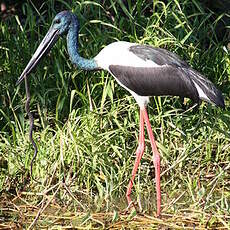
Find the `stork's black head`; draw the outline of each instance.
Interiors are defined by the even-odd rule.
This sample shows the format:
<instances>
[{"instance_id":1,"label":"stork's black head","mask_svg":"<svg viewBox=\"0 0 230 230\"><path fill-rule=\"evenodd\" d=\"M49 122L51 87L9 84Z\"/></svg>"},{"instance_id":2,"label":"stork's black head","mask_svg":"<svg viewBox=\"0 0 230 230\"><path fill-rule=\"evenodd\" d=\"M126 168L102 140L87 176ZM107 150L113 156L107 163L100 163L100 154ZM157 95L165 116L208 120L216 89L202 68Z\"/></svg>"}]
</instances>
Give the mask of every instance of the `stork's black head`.
<instances>
[{"instance_id":1,"label":"stork's black head","mask_svg":"<svg viewBox=\"0 0 230 230\"><path fill-rule=\"evenodd\" d=\"M51 25L50 29L57 30L59 31L59 35L66 34L68 32L69 28L70 25L73 20L73 17L75 17L71 12L67 11L63 11L59 13L58 13L53 20Z\"/></svg>"},{"instance_id":2,"label":"stork's black head","mask_svg":"<svg viewBox=\"0 0 230 230\"><path fill-rule=\"evenodd\" d=\"M16 84L19 84L37 65L41 59L53 46L61 35L67 34L71 25L78 26L78 24L77 17L72 13L68 11L63 11L59 13L58 13L53 20L53 21L50 28L45 36L37 49L29 62L21 75L18 80Z\"/></svg>"}]
</instances>

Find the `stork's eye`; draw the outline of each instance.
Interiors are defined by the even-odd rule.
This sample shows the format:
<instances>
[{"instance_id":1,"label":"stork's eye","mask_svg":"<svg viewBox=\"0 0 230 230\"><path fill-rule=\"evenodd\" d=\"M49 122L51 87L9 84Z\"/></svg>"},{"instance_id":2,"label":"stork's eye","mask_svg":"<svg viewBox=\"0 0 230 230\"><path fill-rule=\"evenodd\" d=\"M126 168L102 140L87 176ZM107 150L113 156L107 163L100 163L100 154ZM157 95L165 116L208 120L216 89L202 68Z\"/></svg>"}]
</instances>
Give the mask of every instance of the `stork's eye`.
<instances>
[{"instance_id":1,"label":"stork's eye","mask_svg":"<svg viewBox=\"0 0 230 230\"><path fill-rule=\"evenodd\" d=\"M54 22L56 24L58 24L62 21L60 19L56 19Z\"/></svg>"}]
</instances>

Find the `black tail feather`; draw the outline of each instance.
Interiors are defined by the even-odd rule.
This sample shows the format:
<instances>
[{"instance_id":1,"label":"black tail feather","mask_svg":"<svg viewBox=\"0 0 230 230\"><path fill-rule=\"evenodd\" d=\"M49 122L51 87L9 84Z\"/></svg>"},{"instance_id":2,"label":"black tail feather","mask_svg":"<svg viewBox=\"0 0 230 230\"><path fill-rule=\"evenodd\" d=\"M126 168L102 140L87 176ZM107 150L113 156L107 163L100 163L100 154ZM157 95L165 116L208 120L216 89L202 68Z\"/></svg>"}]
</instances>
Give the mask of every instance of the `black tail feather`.
<instances>
[{"instance_id":1,"label":"black tail feather","mask_svg":"<svg viewBox=\"0 0 230 230\"><path fill-rule=\"evenodd\" d=\"M188 71L187 72L191 78L191 79L195 84L196 86L197 84L210 101L207 101L213 103L217 106L223 108L225 108L225 105L223 96L220 90L217 89L213 83L198 72L190 68L186 70ZM204 100L206 99L202 98L200 98Z\"/></svg>"}]
</instances>

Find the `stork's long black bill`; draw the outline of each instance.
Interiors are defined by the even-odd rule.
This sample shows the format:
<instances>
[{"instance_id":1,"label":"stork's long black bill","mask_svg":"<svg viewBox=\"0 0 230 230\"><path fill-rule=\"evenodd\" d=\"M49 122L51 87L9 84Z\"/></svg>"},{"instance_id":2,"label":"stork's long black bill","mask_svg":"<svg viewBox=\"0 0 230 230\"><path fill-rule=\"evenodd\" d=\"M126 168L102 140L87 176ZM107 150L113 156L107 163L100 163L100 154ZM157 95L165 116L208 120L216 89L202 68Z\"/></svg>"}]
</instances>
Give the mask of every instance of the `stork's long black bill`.
<instances>
[{"instance_id":1,"label":"stork's long black bill","mask_svg":"<svg viewBox=\"0 0 230 230\"><path fill-rule=\"evenodd\" d=\"M19 78L16 83L16 85L20 84L25 77L29 75L31 71L35 68L44 55L51 49L58 39L59 37L59 30L51 28L50 28L37 49L29 62Z\"/></svg>"}]
</instances>

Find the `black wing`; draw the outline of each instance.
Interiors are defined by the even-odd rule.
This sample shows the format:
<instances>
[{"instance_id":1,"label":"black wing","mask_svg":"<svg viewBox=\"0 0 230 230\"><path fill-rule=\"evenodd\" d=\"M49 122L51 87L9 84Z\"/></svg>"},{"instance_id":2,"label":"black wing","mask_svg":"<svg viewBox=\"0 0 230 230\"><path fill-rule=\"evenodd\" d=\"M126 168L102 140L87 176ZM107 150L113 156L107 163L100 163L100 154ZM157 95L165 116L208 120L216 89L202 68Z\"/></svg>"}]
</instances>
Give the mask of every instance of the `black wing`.
<instances>
[{"instance_id":1,"label":"black wing","mask_svg":"<svg viewBox=\"0 0 230 230\"><path fill-rule=\"evenodd\" d=\"M199 97L198 93L194 84L182 69L173 67L167 65L159 67L135 67L116 65L110 65L109 68L110 71L118 81L132 91L141 96L150 96L171 95L175 96L188 97L192 99L193 101L197 102L199 101Z\"/></svg>"},{"instance_id":2,"label":"black wing","mask_svg":"<svg viewBox=\"0 0 230 230\"><path fill-rule=\"evenodd\" d=\"M139 95L143 96L166 95L170 95L190 98L197 103L201 99L211 102L219 106L224 108L224 99L221 92L216 88L214 84L198 72L190 67L185 61L181 60L179 56L165 49L153 47L148 45L134 45L129 48L129 51L145 61L150 60L159 66L157 67L132 67L126 66L110 65L109 69L119 82L120 82L125 86ZM199 97L197 86L201 89L206 97Z\"/></svg>"}]
</instances>

